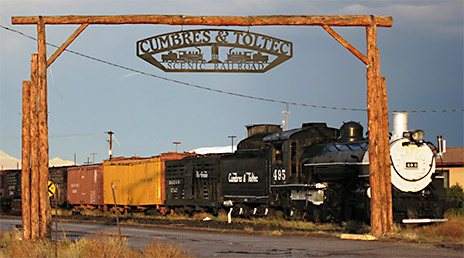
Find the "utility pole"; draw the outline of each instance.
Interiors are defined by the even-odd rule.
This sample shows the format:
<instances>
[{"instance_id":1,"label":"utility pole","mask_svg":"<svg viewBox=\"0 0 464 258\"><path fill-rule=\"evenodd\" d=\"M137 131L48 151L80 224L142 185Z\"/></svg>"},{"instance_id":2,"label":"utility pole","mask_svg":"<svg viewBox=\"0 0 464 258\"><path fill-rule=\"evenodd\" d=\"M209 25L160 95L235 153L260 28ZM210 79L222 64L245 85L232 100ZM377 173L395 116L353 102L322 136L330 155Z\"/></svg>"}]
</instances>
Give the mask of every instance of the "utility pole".
<instances>
[{"instance_id":1,"label":"utility pole","mask_svg":"<svg viewBox=\"0 0 464 258\"><path fill-rule=\"evenodd\" d=\"M178 145L182 143L180 142L174 142L172 143L176 145L176 153L178 153Z\"/></svg>"},{"instance_id":2,"label":"utility pole","mask_svg":"<svg viewBox=\"0 0 464 258\"><path fill-rule=\"evenodd\" d=\"M234 138L238 137L236 136L230 135L232 136L229 136L227 137L231 139L231 151L233 154L234 151L234 147L233 149L234 143Z\"/></svg>"},{"instance_id":3,"label":"utility pole","mask_svg":"<svg viewBox=\"0 0 464 258\"><path fill-rule=\"evenodd\" d=\"M110 139L109 137L109 152L108 150L109 156L110 161L112 157L112 137L114 133L113 131L107 131L109 132L104 132L109 135Z\"/></svg>"},{"instance_id":4,"label":"utility pole","mask_svg":"<svg viewBox=\"0 0 464 258\"><path fill-rule=\"evenodd\" d=\"M91 156L92 154L93 160L93 164L95 164L95 155L98 153L90 153Z\"/></svg>"},{"instance_id":5,"label":"utility pole","mask_svg":"<svg viewBox=\"0 0 464 258\"><path fill-rule=\"evenodd\" d=\"M284 111L282 111L282 113L284 116L284 120L282 121L283 125L283 130L286 131L288 130L288 116L291 112L289 110L289 104L286 104L286 110Z\"/></svg>"}]
</instances>

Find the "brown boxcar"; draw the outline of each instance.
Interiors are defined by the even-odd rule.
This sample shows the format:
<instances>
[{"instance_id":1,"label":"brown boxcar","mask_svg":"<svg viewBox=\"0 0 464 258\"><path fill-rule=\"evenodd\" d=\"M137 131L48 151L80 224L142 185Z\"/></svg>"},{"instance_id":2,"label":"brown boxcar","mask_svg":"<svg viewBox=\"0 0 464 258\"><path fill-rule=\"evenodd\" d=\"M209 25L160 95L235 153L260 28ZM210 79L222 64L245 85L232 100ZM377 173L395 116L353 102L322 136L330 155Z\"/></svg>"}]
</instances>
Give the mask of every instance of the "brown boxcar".
<instances>
[{"instance_id":1,"label":"brown boxcar","mask_svg":"<svg viewBox=\"0 0 464 258\"><path fill-rule=\"evenodd\" d=\"M67 187L68 189L67 196L69 204L74 205L78 205L86 207L103 206L103 164L95 164L93 165L89 165L74 167L68 169L68 178Z\"/></svg>"},{"instance_id":2,"label":"brown boxcar","mask_svg":"<svg viewBox=\"0 0 464 258\"><path fill-rule=\"evenodd\" d=\"M104 196L104 205L114 205L115 202L113 198L112 187L114 183L114 191L117 205L132 206L155 206L164 205L165 201L165 166L164 164L166 160L180 159L192 153L166 153L156 157L146 158L135 157L129 158L116 158L103 162L104 174L103 186Z\"/></svg>"}]
</instances>

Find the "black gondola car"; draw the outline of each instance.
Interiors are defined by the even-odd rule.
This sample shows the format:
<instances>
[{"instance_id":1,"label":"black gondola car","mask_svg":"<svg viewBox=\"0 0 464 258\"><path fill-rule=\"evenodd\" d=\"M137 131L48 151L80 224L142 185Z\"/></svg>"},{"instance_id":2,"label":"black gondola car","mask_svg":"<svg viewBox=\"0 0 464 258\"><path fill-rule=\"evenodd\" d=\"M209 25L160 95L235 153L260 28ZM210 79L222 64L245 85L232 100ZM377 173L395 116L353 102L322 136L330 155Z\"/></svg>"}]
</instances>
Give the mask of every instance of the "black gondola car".
<instances>
[{"instance_id":1,"label":"black gondola car","mask_svg":"<svg viewBox=\"0 0 464 258\"><path fill-rule=\"evenodd\" d=\"M200 209L204 207L216 209L222 205L220 177L220 155L202 155L188 157L178 160L166 160L165 167L166 207L175 209L182 208L188 210L193 209Z\"/></svg>"},{"instance_id":2,"label":"black gondola car","mask_svg":"<svg viewBox=\"0 0 464 258\"><path fill-rule=\"evenodd\" d=\"M56 188L55 195L49 199L52 201L50 203L53 208L55 205L55 199L56 203L59 207L67 207L68 202L67 199L67 170L69 166L64 166L62 167L53 167L49 168L49 180L55 184ZM6 173L6 194L5 198L11 199L11 211L13 212L21 210L21 170L7 170Z\"/></svg>"}]
</instances>

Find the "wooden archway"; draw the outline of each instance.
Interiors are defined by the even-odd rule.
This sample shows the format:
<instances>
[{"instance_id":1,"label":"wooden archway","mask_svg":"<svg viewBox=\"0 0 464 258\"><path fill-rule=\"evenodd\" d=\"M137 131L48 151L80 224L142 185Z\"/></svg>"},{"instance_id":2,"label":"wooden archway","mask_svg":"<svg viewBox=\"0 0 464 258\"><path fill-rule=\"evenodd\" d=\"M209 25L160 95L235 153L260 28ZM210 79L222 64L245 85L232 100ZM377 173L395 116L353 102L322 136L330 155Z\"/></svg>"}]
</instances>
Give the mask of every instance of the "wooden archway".
<instances>
[{"instance_id":1,"label":"wooden archway","mask_svg":"<svg viewBox=\"0 0 464 258\"><path fill-rule=\"evenodd\" d=\"M283 25L298 26L321 26L332 36L366 65L367 87L367 104L368 116L371 199L371 228L374 235L381 235L392 231L392 205L388 119L388 108L386 94L385 78L381 76L380 69L379 52L377 48L377 27L390 27L394 24L391 16L354 15L334 15L330 16L310 15L248 16L196 16L174 15L116 15L114 16L44 16L12 17L12 24L37 24L38 42L38 54L33 54L31 61L31 81L23 81L22 156L22 189L23 233L24 239L46 237L49 233L49 227L51 223L50 207L47 191L49 149L48 138L47 95L47 68L89 24L156 24L179 25L228 26L279 26ZM47 61L45 28L45 24L77 24L81 25ZM367 55L363 54L347 42L330 27L335 26L362 26L366 28ZM39 229L39 212L41 219L41 229Z\"/></svg>"}]
</instances>

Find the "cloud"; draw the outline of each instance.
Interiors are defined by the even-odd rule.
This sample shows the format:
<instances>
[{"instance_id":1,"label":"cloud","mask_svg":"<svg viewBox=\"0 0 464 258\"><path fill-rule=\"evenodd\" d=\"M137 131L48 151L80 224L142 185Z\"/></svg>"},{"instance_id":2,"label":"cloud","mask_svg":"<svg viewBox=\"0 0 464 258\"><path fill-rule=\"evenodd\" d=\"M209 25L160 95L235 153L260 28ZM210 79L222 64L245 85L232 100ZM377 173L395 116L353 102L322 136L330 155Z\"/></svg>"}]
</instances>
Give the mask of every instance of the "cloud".
<instances>
[{"instance_id":1,"label":"cloud","mask_svg":"<svg viewBox=\"0 0 464 258\"><path fill-rule=\"evenodd\" d=\"M369 6L369 2L363 3L363 2L346 6L338 10L337 13L342 14L367 14L392 16L394 21L394 27L399 26L408 27L409 29L432 32L433 31L441 33L443 35L463 37L463 14L464 2L460 0L457 1L392 1L384 5L378 5L373 7Z\"/></svg>"}]
</instances>

